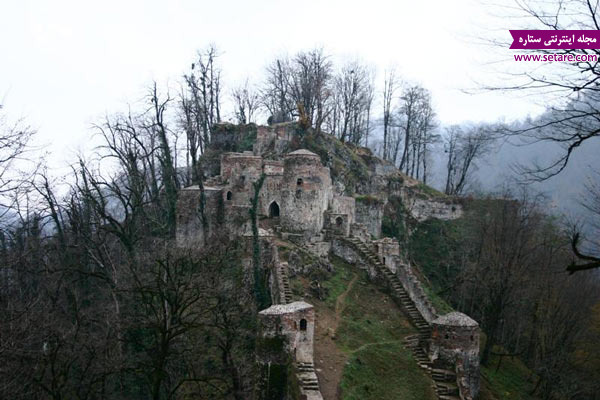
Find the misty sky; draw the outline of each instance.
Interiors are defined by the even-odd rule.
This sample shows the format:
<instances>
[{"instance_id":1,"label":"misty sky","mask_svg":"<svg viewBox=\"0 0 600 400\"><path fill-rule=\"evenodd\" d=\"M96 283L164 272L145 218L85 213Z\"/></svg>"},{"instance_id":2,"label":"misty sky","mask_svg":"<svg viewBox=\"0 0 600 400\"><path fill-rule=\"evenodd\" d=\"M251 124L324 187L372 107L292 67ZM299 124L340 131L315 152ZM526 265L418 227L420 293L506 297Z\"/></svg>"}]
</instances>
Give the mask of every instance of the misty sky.
<instances>
[{"instance_id":1,"label":"misty sky","mask_svg":"<svg viewBox=\"0 0 600 400\"><path fill-rule=\"evenodd\" d=\"M507 25L490 15L490 10L479 2L466 0L430 2L371 1L177 1L32 1L4 1L0 9L0 101L13 118L22 117L39 131L38 140L48 144L53 159L70 160L76 150L84 148L92 133L90 126L108 112L122 110L142 97L146 86L154 79L176 92L179 79L192 62L196 51L212 42L222 50L225 92L248 76L260 78L265 64L276 55L321 46L340 59L359 57L375 66L381 85L384 69L395 64L404 79L420 83L431 90L440 121L445 124L463 121L493 120L500 117L511 119L538 113L540 109L531 99L508 98L505 94L466 95L461 90L495 78L493 60L510 61L512 51L499 49L492 50L476 44L477 38L485 37L494 29L510 38Z\"/></svg>"}]
</instances>

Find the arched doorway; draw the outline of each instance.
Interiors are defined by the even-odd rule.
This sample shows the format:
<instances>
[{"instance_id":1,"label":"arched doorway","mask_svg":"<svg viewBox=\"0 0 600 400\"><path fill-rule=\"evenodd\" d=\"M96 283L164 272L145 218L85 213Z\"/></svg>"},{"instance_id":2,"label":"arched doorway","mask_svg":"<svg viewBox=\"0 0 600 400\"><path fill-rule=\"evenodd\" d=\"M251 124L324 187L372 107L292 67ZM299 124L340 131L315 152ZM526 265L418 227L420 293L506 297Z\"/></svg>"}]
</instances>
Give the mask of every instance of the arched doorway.
<instances>
[{"instance_id":1,"label":"arched doorway","mask_svg":"<svg viewBox=\"0 0 600 400\"><path fill-rule=\"evenodd\" d=\"M276 218L280 216L280 210L279 206L276 201L274 201L270 204L269 209L269 218Z\"/></svg>"},{"instance_id":2,"label":"arched doorway","mask_svg":"<svg viewBox=\"0 0 600 400\"><path fill-rule=\"evenodd\" d=\"M232 192L230 191L229 190L226 194L226 200L230 201L231 199L232 201Z\"/></svg>"},{"instance_id":3,"label":"arched doorway","mask_svg":"<svg viewBox=\"0 0 600 400\"><path fill-rule=\"evenodd\" d=\"M341 230L343 226L343 218L341 217L337 217L335 220L336 229Z\"/></svg>"}]
</instances>

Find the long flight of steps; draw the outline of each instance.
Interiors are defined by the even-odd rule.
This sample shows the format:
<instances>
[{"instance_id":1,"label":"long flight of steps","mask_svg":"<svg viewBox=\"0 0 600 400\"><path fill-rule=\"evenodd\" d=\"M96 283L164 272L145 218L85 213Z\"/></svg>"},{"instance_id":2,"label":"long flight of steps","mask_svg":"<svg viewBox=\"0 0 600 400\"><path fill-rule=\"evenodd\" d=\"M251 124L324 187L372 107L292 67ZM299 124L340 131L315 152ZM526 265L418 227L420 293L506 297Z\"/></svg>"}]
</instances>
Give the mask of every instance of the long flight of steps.
<instances>
[{"instance_id":1,"label":"long flight of steps","mask_svg":"<svg viewBox=\"0 0 600 400\"><path fill-rule=\"evenodd\" d=\"M282 291L281 300L281 304L289 304L292 300L292 294L290 286L289 278L288 273L288 266L287 262L279 262L277 266L277 275L279 279L280 283L280 288Z\"/></svg>"},{"instance_id":2,"label":"long flight of steps","mask_svg":"<svg viewBox=\"0 0 600 400\"><path fill-rule=\"evenodd\" d=\"M383 273L392 289L400 301L403 309L408 316L410 321L417 330L418 334L405 337L405 345L412 351L413 355L419 366L430 374L434 384L434 388L439 400L460 400L459 394L459 390L456 384L456 375L454 371L435 368L423 348L422 343L431 338L431 327L418 311L415 304L408 294L397 276L385 266L367 245L355 237L343 238L351 243L369 262L377 267L379 271Z\"/></svg>"}]
</instances>

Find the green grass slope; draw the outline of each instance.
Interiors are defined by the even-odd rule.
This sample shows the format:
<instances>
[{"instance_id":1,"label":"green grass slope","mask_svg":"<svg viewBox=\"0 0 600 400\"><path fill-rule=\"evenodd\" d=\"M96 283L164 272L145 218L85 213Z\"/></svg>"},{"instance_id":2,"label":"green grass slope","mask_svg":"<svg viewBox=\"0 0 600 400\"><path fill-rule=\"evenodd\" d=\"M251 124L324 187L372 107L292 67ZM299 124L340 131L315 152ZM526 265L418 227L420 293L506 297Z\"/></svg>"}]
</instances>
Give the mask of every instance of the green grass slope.
<instances>
[{"instance_id":1,"label":"green grass slope","mask_svg":"<svg viewBox=\"0 0 600 400\"><path fill-rule=\"evenodd\" d=\"M403 346L403 337L416 332L393 300L368 281L365 272L336 258L334 260L335 272L330 278L322 283L328 293L324 300L306 299L314 304L318 315L328 313L338 315L335 332L335 344L339 352L344 354L346 361L344 365L338 390L338 396L342 399L380 400L397 399L432 400L436 399L429 376L419 368L410 351ZM315 347L315 359L332 356L328 354L320 354Z\"/></svg>"}]
</instances>

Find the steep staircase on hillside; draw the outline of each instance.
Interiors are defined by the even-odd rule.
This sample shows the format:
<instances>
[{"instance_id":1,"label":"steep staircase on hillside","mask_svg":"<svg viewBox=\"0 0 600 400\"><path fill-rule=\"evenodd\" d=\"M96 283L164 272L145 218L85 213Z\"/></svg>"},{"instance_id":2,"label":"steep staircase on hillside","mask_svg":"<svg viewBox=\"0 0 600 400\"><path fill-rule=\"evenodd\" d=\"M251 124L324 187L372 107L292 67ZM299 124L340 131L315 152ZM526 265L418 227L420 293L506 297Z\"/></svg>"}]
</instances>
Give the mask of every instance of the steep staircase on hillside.
<instances>
[{"instance_id":1,"label":"steep staircase on hillside","mask_svg":"<svg viewBox=\"0 0 600 400\"><path fill-rule=\"evenodd\" d=\"M296 372L295 374L297 378L303 399L308 400L323 400L313 362L299 362L296 358L296 353L294 350L294 361ZM275 244L271 243L275 248L275 260L274 265L276 278L279 289L279 304L288 304L292 303L292 294L289 277L289 267L288 262L280 261L277 248Z\"/></svg>"},{"instance_id":2,"label":"steep staircase on hillside","mask_svg":"<svg viewBox=\"0 0 600 400\"><path fill-rule=\"evenodd\" d=\"M415 359L420 367L425 370L429 372L432 368L432 363L420 344L419 343L419 335L410 335L404 338L405 347L409 348L412 352Z\"/></svg>"},{"instance_id":3,"label":"steep staircase on hillside","mask_svg":"<svg viewBox=\"0 0 600 400\"><path fill-rule=\"evenodd\" d=\"M365 243L354 237L350 237L345 239L353 245L361 254L365 258L381 272L385 277L395 295L400 301L402 308L409 318L410 322L414 325L418 332L420 342L428 341L431 337L431 330L430 326L417 309L415 304L405 289L397 276L381 262L375 253L367 247Z\"/></svg>"},{"instance_id":4,"label":"steep staircase on hillside","mask_svg":"<svg viewBox=\"0 0 600 400\"><path fill-rule=\"evenodd\" d=\"M415 359L420 367L429 373L433 381L433 387L439 400L460 400L459 388L456 383L456 373L450 370L435 368L425 351L422 344L431 339L431 327L418 310L414 302L410 297L397 276L382 263L374 252L364 243L357 238L353 237L339 237L352 245L360 254L380 271L384 275L396 297L398 298L404 311L413 325L417 330L418 334L405 337L405 344L412 352Z\"/></svg>"},{"instance_id":5,"label":"steep staircase on hillside","mask_svg":"<svg viewBox=\"0 0 600 400\"><path fill-rule=\"evenodd\" d=\"M281 304L287 304L291 303L292 299L292 295L289 278L288 271L288 262L278 262L277 265L277 275L279 282L278 282L280 290L281 296L280 300Z\"/></svg>"},{"instance_id":6,"label":"steep staircase on hillside","mask_svg":"<svg viewBox=\"0 0 600 400\"><path fill-rule=\"evenodd\" d=\"M420 367L428 371L434 383L433 387L437 395L439 400L460 400L459 391L456 374L454 371L445 369L437 368L433 366L429 358L425 353L423 349L419 344L418 335L410 335L404 339L406 347L411 350L415 359Z\"/></svg>"}]
</instances>

